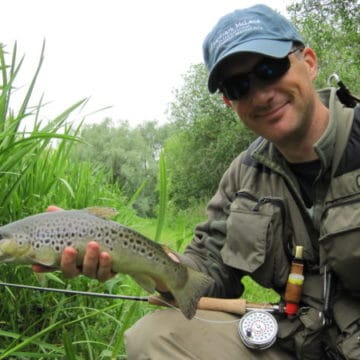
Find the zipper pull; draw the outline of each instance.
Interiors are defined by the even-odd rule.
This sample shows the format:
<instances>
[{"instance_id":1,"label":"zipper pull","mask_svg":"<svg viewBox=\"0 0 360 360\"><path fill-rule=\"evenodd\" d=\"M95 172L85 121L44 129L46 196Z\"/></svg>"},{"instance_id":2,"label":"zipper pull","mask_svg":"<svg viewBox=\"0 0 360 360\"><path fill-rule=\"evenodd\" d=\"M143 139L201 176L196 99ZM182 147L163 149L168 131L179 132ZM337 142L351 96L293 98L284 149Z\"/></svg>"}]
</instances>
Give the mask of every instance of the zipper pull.
<instances>
[{"instance_id":1,"label":"zipper pull","mask_svg":"<svg viewBox=\"0 0 360 360\"><path fill-rule=\"evenodd\" d=\"M262 198L260 199L259 199L255 206L254 205L253 211L258 212L260 208L260 206L264 204L269 201L267 198Z\"/></svg>"}]
</instances>

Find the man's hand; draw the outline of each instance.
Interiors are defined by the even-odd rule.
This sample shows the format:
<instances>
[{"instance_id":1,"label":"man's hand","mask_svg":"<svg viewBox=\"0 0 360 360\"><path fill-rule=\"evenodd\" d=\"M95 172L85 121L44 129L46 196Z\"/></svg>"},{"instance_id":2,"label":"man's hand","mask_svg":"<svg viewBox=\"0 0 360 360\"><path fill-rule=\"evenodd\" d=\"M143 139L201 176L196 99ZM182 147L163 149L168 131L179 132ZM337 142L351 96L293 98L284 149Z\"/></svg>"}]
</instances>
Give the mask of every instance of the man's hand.
<instances>
[{"instance_id":1,"label":"man's hand","mask_svg":"<svg viewBox=\"0 0 360 360\"><path fill-rule=\"evenodd\" d=\"M90 241L87 245L83 261L82 267L78 267L76 263L77 251L71 247L66 247L63 252L60 264L60 269L66 278L72 278L82 274L100 281L106 281L115 275L111 270L112 259L109 253L100 251L100 245L94 241ZM53 271L54 269L37 264L32 266L34 272L46 272ZM47 211L61 211L62 209L55 206L49 206Z\"/></svg>"},{"instance_id":2,"label":"man's hand","mask_svg":"<svg viewBox=\"0 0 360 360\"><path fill-rule=\"evenodd\" d=\"M77 251L74 248L70 247L65 248L61 259L61 263L60 267L65 277L72 278L80 274L82 274L91 278L96 279L100 281L105 281L109 279L114 275L111 270L111 265L112 261L111 257L109 253L100 251L100 245L94 241L92 241L87 244L86 251L84 256L83 263L81 268L77 267L76 262Z\"/></svg>"},{"instance_id":3,"label":"man's hand","mask_svg":"<svg viewBox=\"0 0 360 360\"><path fill-rule=\"evenodd\" d=\"M72 278L82 274L100 281L105 281L114 276L114 274L111 269L112 259L109 253L100 251L100 245L94 241L90 241L87 245L83 261L82 266L78 267L76 262L77 252L73 247L66 247L63 252L60 263L60 269L66 278ZM35 263L32 267L34 272L46 272L53 271L53 268L44 266ZM156 289L164 292L168 291L167 287L161 283L157 283ZM179 262L178 257L169 250L168 255L173 261ZM47 208L47 211L60 211L63 209L52 205Z\"/></svg>"}]
</instances>

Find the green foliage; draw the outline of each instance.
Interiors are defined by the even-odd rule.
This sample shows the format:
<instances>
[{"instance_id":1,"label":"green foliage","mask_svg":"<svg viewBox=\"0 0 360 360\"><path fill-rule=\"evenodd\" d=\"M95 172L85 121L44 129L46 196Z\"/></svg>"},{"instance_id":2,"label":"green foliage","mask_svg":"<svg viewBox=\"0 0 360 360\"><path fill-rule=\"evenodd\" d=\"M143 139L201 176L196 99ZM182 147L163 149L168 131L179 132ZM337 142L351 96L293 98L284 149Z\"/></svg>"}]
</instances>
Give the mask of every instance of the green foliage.
<instances>
[{"instance_id":1,"label":"green foliage","mask_svg":"<svg viewBox=\"0 0 360 360\"><path fill-rule=\"evenodd\" d=\"M42 106L41 102L29 111L29 104L34 86L43 60L43 48L38 67L17 113L11 109L11 101L15 86L15 81L20 69L23 60L17 61L17 49L15 44L10 64L8 64L4 46L0 45L0 67L1 71L0 102L0 196L1 200L0 209L0 218L4 215L8 220L18 218L21 213L26 213L26 209L32 211L27 205L33 201L33 197L41 197L49 191L57 181L61 181L63 164L73 141L77 141L76 132L69 127L65 126L65 122L72 111L81 105L84 101L79 102L66 110L50 122L43 126L39 118L39 114ZM28 131L23 126L24 121L33 122L32 130ZM58 141L58 151L52 150L51 146L55 140Z\"/></svg>"},{"instance_id":2,"label":"green foliage","mask_svg":"<svg viewBox=\"0 0 360 360\"><path fill-rule=\"evenodd\" d=\"M100 166L111 175L111 183L121 187L122 194L130 200L141 187L141 193L134 202L133 205L139 215L146 216L154 216L156 209L158 196L156 192L159 154L161 150L164 139L167 135L166 127L159 129L155 122L148 122L133 129L129 125L126 121L121 122L115 126L110 119L105 119L102 123L84 126L81 132L81 138L85 141L76 145L71 155L74 162L89 161L96 166Z\"/></svg>"},{"instance_id":3,"label":"green foliage","mask_svg":"<svg viewBox=\"0 0 360 360\"><path fill-rule=\"evenodd\" d=\"M176 93L176 99L171 108L171 118L178 131L166 142L166 149L167 165L170 177L169 196L176 206L183 209L199 199L208 198L215 192L222 174L236 155L249 144L254 137L243 125L234 113L227 108L219 95L210 96L207 89L207 73L203 65L192 66L184 79L184 87Z\"/></svg>"},{"instance_id":4,"label":"green foliage","mask_svg":"<svg viewBox=\"0 0 360 360\"><path fill-rule=\"evenodd\" d=\"M0 311L1 318L0 327L0 359L8 359L12 356L23 359L89 359L112 358L104 355L109 353L114 358L124 353L123 342L123 332L136 320L149 310L149 305L116 300L100 299L81 296L69 296L58 294L33 292L23 289L0 288L3 306ZM66 285L73 290L128 293L132 294L136 293L134 284L120 276L104 284L81 277L71 281L66 281ZM28 267L22 267L2 266L2 278L6 277L8 281L30 284L36 280ZM59 282L49 281L49 286L60 287Z\"/></svg>"},{"instance_id":5,"label":"green foliage","mask_svg":"<svg viewBox=\"0 0 360 360\"><path fill-rule=\"evenodd\" d=\"M315 49L320 61L320 72L316 83L318 87L326 87L329 76L334 73L337 73L354 94L360 94L360 84L358 80L360 76L360 4L358 0L304 0L300 1L295 1L288 9L291 19L303 35L308 45Z\"/></svg>"},{"instance_id":6,"label":"green foliage","mask_svg":"<svg viewBox=\"0 0 360 360\"><path fill-rule=\"evenodd\" d=\"M34 76L17 113L11 109L11 99L16 87L15 81L23 61L17 62L15 44L10 63L2 45L0 45L0 69L1 73L0 96L0 187L0 223L5 223L44 210L49 204L54 203L67 208L80 208L93 205L105 205L125 209L120 191L116 185L112 185L108 175L100 166L95 166L89 162L74 162L68 157L74 142L79 141L78 130L67 125L66 121L73 110L84 102L78 102L43 126L40 120L40 111L43 107L41 103L34 107L29 106L34 85L42 63L43 52ZM2 306L0 310L0 359L20 358L25 359L46 359L75 358L98 359L103 348L113 350L108 338L117 331L123 332L121 317L128 308L128 304L101 301L97 299L88 301L82 298L61 296L50 294L29 293L29 291L0 287ZM92 283L89 279L80 277L74 281L62 279L60 275L49 274L44 280L55 286L65 286L84 290L133 292L133 284L121 276L106 284ZM0 264L1 281L36 285L38 281L29 267ZM128 210L120 212L123 223L131 223L135 215ZM132 313L131 319L137 318L143 314L144 308ZM94 318L101 318L103 313L103 321L97 322ZM32 130L25 130L25 125Z\"/></svg>"}]
</instances>

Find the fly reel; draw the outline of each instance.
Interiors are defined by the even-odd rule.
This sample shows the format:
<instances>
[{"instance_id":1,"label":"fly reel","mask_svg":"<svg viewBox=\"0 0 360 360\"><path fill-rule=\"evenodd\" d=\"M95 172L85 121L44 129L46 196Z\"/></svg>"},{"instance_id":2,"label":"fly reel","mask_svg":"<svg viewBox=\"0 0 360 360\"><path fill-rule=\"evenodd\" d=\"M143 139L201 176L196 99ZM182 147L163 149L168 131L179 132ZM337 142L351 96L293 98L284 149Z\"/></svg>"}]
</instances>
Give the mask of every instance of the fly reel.
<instances>
[{"instance_id":1,"label":"fly reel","mask_svg":"<svg viewBox=\"0 0 360 360\"><path fill-rule=\"evenodd\" d=\"M266 349L272 346L276 340L278 329L278 325L276 320L273 315L268 312L264 311L258 311L254 310L247 313L242 317L239 323L238 331L241 339L245 346L252 349L256 349L261 350Z\"/></svg>"}]
</instances>

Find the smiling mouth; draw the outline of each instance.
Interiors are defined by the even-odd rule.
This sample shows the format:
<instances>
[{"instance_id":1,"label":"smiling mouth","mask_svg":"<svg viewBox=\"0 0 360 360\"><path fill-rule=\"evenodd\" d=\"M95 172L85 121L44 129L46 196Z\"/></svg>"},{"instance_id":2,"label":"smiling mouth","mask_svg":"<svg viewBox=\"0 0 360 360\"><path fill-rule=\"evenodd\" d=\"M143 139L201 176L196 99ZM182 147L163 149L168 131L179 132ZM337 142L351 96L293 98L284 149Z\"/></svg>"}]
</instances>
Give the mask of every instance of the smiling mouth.
<instances>
[{"instance_id":1,"label":"smiling mouth","mask_svg":"<svg viewBox=\"0 0 360 360\"><path fill-rule=\"evenodd\" d=\"M266 109L266 111L263 111L255 112L254 117L256 119L265 119L263 118L272 119L273 117L277 117L282 110L288 103L288 102L285 103L275 107L269 108L271 109Z\"/></svg>"}]
</instances>

